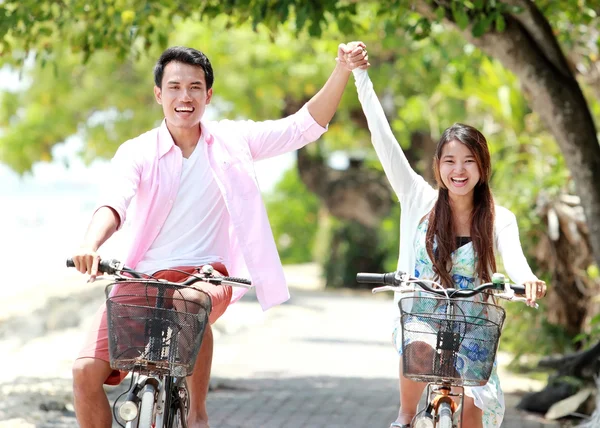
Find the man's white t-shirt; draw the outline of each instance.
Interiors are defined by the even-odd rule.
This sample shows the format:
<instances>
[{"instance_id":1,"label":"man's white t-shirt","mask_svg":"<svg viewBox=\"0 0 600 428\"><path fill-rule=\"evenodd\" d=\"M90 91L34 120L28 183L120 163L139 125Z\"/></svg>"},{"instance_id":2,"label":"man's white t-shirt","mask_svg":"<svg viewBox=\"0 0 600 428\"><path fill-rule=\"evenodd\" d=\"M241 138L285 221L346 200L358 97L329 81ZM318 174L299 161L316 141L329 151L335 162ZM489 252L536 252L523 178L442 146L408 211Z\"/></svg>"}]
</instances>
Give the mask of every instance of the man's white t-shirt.
<instances>
[{"instance_id":1,"label":"man's white t-shirt","mask_svg":"<svg viewBox=\"0 0 600 428\"><path fill-rule=\"evenodd\" d=\"M211 170L206 154L204 137L202 135L190 158L183 158L182 172L178 193L170 212L160 232L143 258L136 266L137 271L150 274L162 269L180 266L198 266L213 262L221 262L227 266L229 246L229 215L222 195Z\"/></svg>"}]
</instances>

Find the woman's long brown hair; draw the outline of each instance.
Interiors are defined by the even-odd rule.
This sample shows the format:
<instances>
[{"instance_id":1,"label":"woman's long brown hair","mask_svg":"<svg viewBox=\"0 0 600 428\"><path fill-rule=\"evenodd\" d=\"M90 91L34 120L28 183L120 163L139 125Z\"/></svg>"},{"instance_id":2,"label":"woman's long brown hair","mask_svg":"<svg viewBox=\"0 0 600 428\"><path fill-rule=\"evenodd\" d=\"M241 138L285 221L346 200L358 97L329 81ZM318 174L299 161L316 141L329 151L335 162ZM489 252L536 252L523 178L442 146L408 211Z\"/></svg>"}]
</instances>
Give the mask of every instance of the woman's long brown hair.
<instances>
[{"instance_id":1,"label":"woman's long brown hair","mask_svg":"<svg viewBox=\"0 0 600 428\"><path fill-rule=\"evenodd\" d=\"M450 274L451 264L451 254L456 248L456 230L454 225L448 190L443 183L439 170L439 166L444 145L452 141L457 141L467 146L474 156L480 172L480 179L474 189L473 210L471 214L470 225L471 238L477 258L476 273L481 282L489 282L491 278L491 273L496 271L494 252L494 223L495 213L493 196L489 187L489 181L491 174L491 164L490 155L486 139L477 129L467 125L457 123L444 131L438 143L433 162L434 173L439 189L439 196L429 216L429 224L426 236L426 248L439 282L446 287L453 287L453 281ZM434 236L437 243L436 252L433 248Z\"/></svg>"}]
</instances>

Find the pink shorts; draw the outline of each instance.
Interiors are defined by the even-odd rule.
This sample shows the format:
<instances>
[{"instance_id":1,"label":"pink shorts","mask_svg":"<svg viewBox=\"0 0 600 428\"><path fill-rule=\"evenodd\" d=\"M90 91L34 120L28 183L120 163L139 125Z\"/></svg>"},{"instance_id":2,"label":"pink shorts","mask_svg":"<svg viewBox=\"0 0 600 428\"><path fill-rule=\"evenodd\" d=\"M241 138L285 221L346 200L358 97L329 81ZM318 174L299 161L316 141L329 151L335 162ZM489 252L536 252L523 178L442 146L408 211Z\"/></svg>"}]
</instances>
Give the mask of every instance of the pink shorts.
<instances>
[{"instance_id":1,"label":"pink shorts","mask_svg":"<svg viewBox=\"0 0 600 428\"><path fill-rule=\"evenodd\" d=\"M106 306L107 305L103 303L95 315L84 344L77 358L94 358L109 362L108 337ZM200 289L205 292L211 297L212 305L212 309L209 318L209 323L213 324L217 319L221 317L231 302L232 294L232 288L229 286L219 286L202 282L194 283L194 287ZM158 271L153 276L158 279L164 279L171 282L184 282L189 276L181 272L167 271ZM127 372L117 370L113 370L104 383L108 385L118 385L126 377ZM227 268L221 263L213 263L212 266L219 272L226 276L228 275ZM191 273L201 268L195 267L177 267L176 269Z\"/></svg>"}]
</instances>

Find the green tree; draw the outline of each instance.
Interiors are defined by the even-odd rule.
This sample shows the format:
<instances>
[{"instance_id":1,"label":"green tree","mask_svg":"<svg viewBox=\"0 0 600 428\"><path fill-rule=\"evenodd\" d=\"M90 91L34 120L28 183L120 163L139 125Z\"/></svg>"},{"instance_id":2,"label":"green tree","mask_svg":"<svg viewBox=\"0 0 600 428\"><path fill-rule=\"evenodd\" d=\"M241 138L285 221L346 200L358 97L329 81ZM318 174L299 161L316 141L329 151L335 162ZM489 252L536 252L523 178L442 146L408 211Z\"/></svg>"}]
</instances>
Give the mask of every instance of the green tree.
<instances>
[{"instance_id":1,"label":"green tree","mask_svg":"<svg viewBox=\"0 0 600 428\"><path fill-rule=\"evenodd\" d=\"M528 102L540 116L558 143L577 186L588 220L596 261L600 262L600 171L600 148L594 123L574 70L588 70L587 77L597 68L598 55L597 46L598 0L582 3L576 0L557 2L546 0L536 4L527 0L483 1L464 2L456 0L394 0L356 3L337 0L326 0L316 3L282 0L275 6L266 0L255 0L244 6L234 1L209 1L198 5L187 2L139 2L132 0L118 0L103 2L72 0L64 2L63 7L53 1L4 1L0 7L0 52L5 61L23 62L28 52L34 52L41 63L56 60L57 39L65 42L75 52L81 52L84 61L94 52L104 49L115 52L121 57L140 56L153 46L164 47L168 42L173 26L185 19L197 20L226 15L228 24L237 25L248 21L256 29L261 23L273 31L280 30L282 22L292 22L297 33L307 27L311 35L321 35L332 21L343 31L359 36L368 35L369 22L383 25L385 32L382 44L391 43L401 27L420 38L429 37L437 22L461 30L465 38L488 54L498 59L519 78L527 93ZM554 34L552 24L556 30L572 29L558 40ZM561 49L560 41L575 53L567 58Z\"/></svg>"},{"instance_id":2,"label":"green tree","mask_svg":"<svg viewBox=\"0 0 600 428\"><path fill-rule=\"evenodd\" d=\"M235 2L206 2L201 6L164 2L140 3L126 0L109 2L105 12L94 2L67 1L64 11L47 2L4 2L0 6L3 63L17 67L30 52L37 60L20 66L31 84L23 93L3 92L0 103L0 160L21 172L28 171L34 161L51 159L51 148L75 133L85 142L82 154L87 160L111 155L119 143L152 127L162 118L151 93L153 61L167 44L185 44L203 49L214 63L216 74L214 106L220 116L260 119L274 118L296 110L325 80L332 66L337 42L352 38L367 41L373 67L369 71L395 133L411 161L426 177L430 169L430 152L434 139L453 121L466 121L480 128L489 137L495 161L493 188L500 203L516 211L523 231L533 238L524 242L532 253L540 228L544 227L532 207L539 189L559 190L567 176L565 165L574 166L567 155L564 159L554 142L557 125L543 127L542 120L548 121L548 110L538 109L535 101L542 93L535 79L507 72L505 54L494 54L489 37L501 46L519 35L527 42L514 47L521 66L545 53L545 41L526 37L539 24L545 32L547 22L571 36L558 40L569 49L570 69L581 71L589 92L595 91L593 29L593 5L585 7L581 16L574 1L558 12L554 2L539 3L545 19L526 3L522 14L516 13L509 2L491 8L491 2L476 2L462 9L454 2L439 2L432 16L430 2L416 2L414 11L405 1L342 5L336 1L320 2L328 13L320 14L320 8L289 8L294 2L280 1L276 10L256 0L249 9L234 8ZM349 231L345 238L360 249L360 241L384 249L386 260L374 256L391 271L397 258L398 210L384 190L385 179L370 147L369 135L353 88L349 88L333 123L321 141L300 153L299 175L310 190L318 193L328 210L343 221L336 226ZM334 171L323 167L333 151L343 151L356 160L359 170ZM352 270L355 247L345 245L336 261ZM477 24L490 15L495 19L483 37ZM589 145L590 137L584 132L569 156L579 156L578 144ZM275 235L282 237L286 226L274 218ZM315 171L327 171L328 180L315 180ZM554 97L547 97L557 112L563 111ZM556 72L550 57L545 73ZM575 111L589 108L580 98ZM289 252L308 254L311 248L294 249ZM600 110L591 97L590 105L596 116ZM293 246L307 245L308 240L295 240ZM363 231L346 222L362 222ZM571 126L562 119L556 122L563 127ZM587 165L596 158L592 149ZM376 193L375 202L364 197ZM575 172L585 175L585 165ZM519 20L536 19L527 25ZM371 242L376 234L379 244Z\"/></svg>"},{"instance_id":3,"label":"green tree","mask_svg":"<svg viewBox=\"0 0 600 428\"><path fill-rule=\"evenodd\" d=\"M320 205L316 196L308 190L299 177L297 169L293 168L287 171L271 193L265 198L270 221L281 259L283 263L305 263L314 260L313 248L319 224L319 211Z\"/></svg>"}]
</instances>

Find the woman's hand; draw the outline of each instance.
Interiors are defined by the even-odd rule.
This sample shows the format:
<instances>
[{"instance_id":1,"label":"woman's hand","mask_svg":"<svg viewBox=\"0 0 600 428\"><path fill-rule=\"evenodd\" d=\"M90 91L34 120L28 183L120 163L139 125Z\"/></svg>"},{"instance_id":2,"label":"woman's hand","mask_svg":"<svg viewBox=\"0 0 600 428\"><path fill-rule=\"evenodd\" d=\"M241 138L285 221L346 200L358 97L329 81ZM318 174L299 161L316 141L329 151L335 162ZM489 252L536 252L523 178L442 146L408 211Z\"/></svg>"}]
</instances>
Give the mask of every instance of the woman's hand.
<instances>
[{"instance_id":1,"label":"woman's hand","mask_svg":"<svg viewBox=\"0 0 600 428\"><path fill-rule=\"evenodd\" d=\"M541 298L545 296L547 291L547 287L545 282L541 280L531 280L533 281L528 281L524 283L526 295L527 303L529 306L534 307L536 299Z\"/></svg>"},{"instance_id":2,"label":"woman's hand","mask_svg":"<svg viewBox=\"0 0 600 428\"><path fill-rule=\"evenodd\" d=\"M347 44L340 44L338 47L338 54L336 61L345 68L350 71L356 68L366 69L371 65L368 61L368 53L366 49L366 45L362 42L358 41L354 41Z\"/></svg>"}]
</instances>

